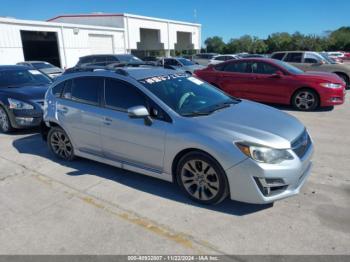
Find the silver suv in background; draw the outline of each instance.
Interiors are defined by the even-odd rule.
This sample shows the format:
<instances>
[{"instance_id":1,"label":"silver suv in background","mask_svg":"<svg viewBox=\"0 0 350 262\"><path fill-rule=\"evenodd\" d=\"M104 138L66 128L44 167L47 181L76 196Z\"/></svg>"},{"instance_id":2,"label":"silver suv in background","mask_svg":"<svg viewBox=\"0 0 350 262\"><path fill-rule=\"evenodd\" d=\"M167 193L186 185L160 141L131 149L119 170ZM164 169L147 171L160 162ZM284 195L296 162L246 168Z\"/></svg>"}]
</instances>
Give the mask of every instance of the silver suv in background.
<instances>
[{"instance_id":1,"label":"silver suv in background","mask_svg":"<svg viewBox=\"0 0 350 262\"><path fill-rule=\"evenodd\" d=\"M204 68L204 66L197 64L194 62L188 59L180 57L174 57L170 58L163 58L158 61L157 65L167 67L165 68L179 70L189 74L193 74L195 70L199 70Z\"/></svg>"},{"instance_id":2,"label":"silver suv in background","mask_svg":"<svg viewBox=\"0 0 350 262\"><path fill-rule=\"evenodd\" d=\"M317 52L305 51L286 51L282 52L276 52L271 55L271 58L284 61L289 63L295 66L304 71L316 71L334 73L341 77L348 88L350 85L350 65L337 63L325 58Z\"/></svg>"},{"instance_id":3,"label":"silver suv in background","mask_svg":"<svg viewBox=\"0 0 350 262\"><path fill-rule=\"evenodd\" d=\"M264 105L231 97L209 84L189 75L162 68L142 66L119 68L115 70L100 70L93 72L69 73L59 78L46 93L44 108L44 119L46 126L43 130L43 137L47 140L49 148L57 157L71 161L75 156L79 156L176 183L190 198L203 204L217 204L228 196L232 199L245 202L265 204L297 194L310 174L313 146L311 138L303 125L295 118L280 111Z\"/></svg>"},{"instance_id":4,"label":"silver suv in background","mask_svg":"<svg viewBox=\"0 0 350 262\"><path fill-rule=\"evenodd\" d=\"M195 61L193 62L200 64L198 65L206 66L210 63L209 62L213 57L219 55L216 53L199 53L201 54L197 54L193 56L192 61Z\"/></svg>"}]
</instances>

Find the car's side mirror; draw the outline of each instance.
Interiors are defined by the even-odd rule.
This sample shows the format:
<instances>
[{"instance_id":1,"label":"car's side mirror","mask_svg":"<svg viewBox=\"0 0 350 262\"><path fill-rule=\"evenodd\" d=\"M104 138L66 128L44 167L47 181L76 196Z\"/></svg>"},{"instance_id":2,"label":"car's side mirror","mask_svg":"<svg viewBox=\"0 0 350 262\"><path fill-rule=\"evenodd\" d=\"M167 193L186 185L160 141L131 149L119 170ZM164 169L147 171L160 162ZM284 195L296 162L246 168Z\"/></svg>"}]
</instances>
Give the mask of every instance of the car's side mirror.
<instances>
[{"instance_id":1,"label":"car's side mirror","mask_svg":"<svg viewBox=\"0 0 350 262\"><path fill-rule=\"evenodd\" d=\"M151 125L152 123L153 122L151 117L150 116L149 112L145 106L143 106L139 105L141 106L136 106L132 107L127 110L129 118L142 118L145 120L145 124L147 125Z\"/></svg>"}]
</instances>

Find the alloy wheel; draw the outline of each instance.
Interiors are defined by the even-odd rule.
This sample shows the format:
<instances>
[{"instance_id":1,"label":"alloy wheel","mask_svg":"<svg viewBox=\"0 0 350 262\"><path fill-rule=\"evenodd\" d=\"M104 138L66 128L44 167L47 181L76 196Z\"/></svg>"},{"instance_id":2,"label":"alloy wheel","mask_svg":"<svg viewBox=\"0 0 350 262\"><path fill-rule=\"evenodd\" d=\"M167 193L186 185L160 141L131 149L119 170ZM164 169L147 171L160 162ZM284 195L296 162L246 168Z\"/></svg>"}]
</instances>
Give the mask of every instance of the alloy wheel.
<instances>
[{"instance_id":1,"label":"alloy wheel","mask_svg":"<svg viewBox=\"0 0 350 262\"><path fill-rule=\"evenodd\" d=\"M182 169L180 174L182 183L186 191L193 197L199 200L204 201L208 201L216 197L219 192L220 184L218 175L212 166L208 163L202 160L190 160L183 165Z\"/></svg>"},{"instance_id":2,"label":"alloy wheel","mask_svg":"<svg viewBox=\"0 0 350 262\"><path fill-rule=\"evenodd\" d=\"M314 108L315 107L316 99L315 95L312 92L308 91L305 90L298 93L295 97L295 103L296 107L302 110L309 110Z\"/></svg>"},{"instance_id":3,"label":"alloy wheel","mask_svg":"<svg viewBox=\"0 0 350 262\"><path fill-rule=\"evenodd\" d=\"M50 141L51 147L54 153L59 157L63 159L69 159L72 157L73 153L73 147L69 139L66 134L62 132L57 130L58 131L54 131L51 135Z\"/></svg>"},{"instance_id":4,"label":"alloy wheel","mask_svg":"<svg viewBox=\"0 0 350 262\"><path fill-rule=\"evenodd\" d=\"M3 108L0 107L0 126L2 131L4 132L8 132L10 130L10 126L8 117L6 113Z\"/></svg>"}]
</instances>

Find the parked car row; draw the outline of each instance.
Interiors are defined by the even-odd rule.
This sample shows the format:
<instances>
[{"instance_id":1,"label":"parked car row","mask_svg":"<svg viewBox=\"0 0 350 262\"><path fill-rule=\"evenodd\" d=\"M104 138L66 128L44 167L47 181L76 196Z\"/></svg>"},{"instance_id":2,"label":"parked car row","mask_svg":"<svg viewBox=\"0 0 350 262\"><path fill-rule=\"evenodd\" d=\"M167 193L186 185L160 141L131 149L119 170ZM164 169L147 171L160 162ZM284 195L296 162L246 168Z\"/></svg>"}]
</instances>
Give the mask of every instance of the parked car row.
<instances>
[{"instance_id":1,"label":"parked car row","mask_svg":"<svg viewBox=\"0 0 350 262\"><path fill-rule=\"evenodd\" d=\"M346 83L346 87L350 85L350 65L346 64L338 64L326 59L317 52L301 51L289 51L287 52L276 52L271 55L271 58L287 62L299 68L304 71L313 71L328 72L337 74Z\"/></svg>"},{"instance_id":2,"label":"parked car row","mask_svg":"<svg viewBox=\"0 0 350 262\"><path fill-rule=\"evenodd\" d=\"M48 76L53 79L61 75L64 71L64 70L49 63L44 61L26 61L24 62L20 62L16 64L18 65L27 66L27 67L35 69L47 75Z\"/></svg>"},{"instance_id":3,"label":"parked car row","mask_svg":"<svg viewBox=\"0 0 350 262\"><path fill-rule=\"evenodd\" d=\"M276 109L260 104L232 97L208 83L187 73L180 71L140 64L115 68L107 67L103 71L98 64L95 71L90 68L76 72L65 73L51 84L51 80L39 71L19 66L1 67L0 74L1 87L0 92L0 124L2 132L9 132L11 128L31 126L43 121L42 134L53 154L62 159L69 161L79 156L177 183L190 198L203 204L211 204L218 203L227 197L244 202L265 204L297 194L310 174L313 146L311 138L303 125L296 119Z\"/></svg>"},{"instance_id":4,"label":"parked car row","mask_svg":"<svg viewBox=\"0 0 350 262\"><path fill-rule=\"evenodd\" d=\"M41 125L43 137L52 153L63 160L70 161L79 156L176 183L192 199L203 204L216 204L228 197L243 202L264 204L297 194L311 172L313 143L305 127L296 119L278 110L249 100L278 104L290 104L299 110L310 111L318 107L339 105L344 102L346 82L339 75L328 72L306 72L281 60L293 63L298 56L303 63L322 57L309 52L279 52L271 56L278 59L262 58L255 55L244 55L205 67L184 58L162 58L155 64L147 63L131 55L95 55L82 57L74 68L67 70L53 81L39 70L28 66L0 66L0 128L2 132L9 132L14 128L23 128Z\"/></svg>"},{"instance_id":5,"label":"parked car row","mask_svg":"<svg viewBox=\"0 0 350 262\"><path fill-rule=\"evenodd\" d=\"M291 65L279 60L263 58L245 58L247 59L230 60L226 62L210 66L202 70L195 71L195 75L221 89L232 96L248 99L260 102L280 104L292 105L297 109L307 111L316 109L318 107L325 107L343 104L345 95L345 82L335 74L321 72L305 72Z\"/></svg>"}]
</instances>

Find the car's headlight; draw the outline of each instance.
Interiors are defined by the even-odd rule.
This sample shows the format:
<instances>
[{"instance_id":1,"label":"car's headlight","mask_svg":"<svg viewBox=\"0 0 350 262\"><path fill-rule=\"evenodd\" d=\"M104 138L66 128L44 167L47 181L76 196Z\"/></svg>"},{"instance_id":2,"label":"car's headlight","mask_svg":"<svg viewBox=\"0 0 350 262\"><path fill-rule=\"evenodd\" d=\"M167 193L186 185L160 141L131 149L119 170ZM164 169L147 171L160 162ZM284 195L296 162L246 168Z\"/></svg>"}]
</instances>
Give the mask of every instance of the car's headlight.
<instances>
[{"instance_id":1,"label":"car's headlight","mask_svg":"<svg viewBox=\"0 0 350 262\"><path fill-rule=\"evenodd\" d=\"M244 143L236 143L237 147L246 155L254 160L258 162L264 163L275 164L280 163L285 160L292 160L294 157L285 149L276 149L258 145L251 145Z\"/></svg>"},{"instance_id":2,"label":"car's headlight","mask_svg":"<svg viewBox=\"0 0 350 262\"><path fill-rule=\"evenodd\" d=\"M27 103L20 100L15 99L11 98L8 98L9 106L10 109L34 109L34 107L30 104Z\"/></svg>"},{"instance_id":3,"label":"car's headlight","mask_svg":"<svg viewBox=\"0 0 350 262\"><path fill-rule=\"evenodd\" d=\"M342 88L342 85L341 84L329 83L321 83L320 85L327 88L337 89L338 88Z\"/></svg>"}]
</instances>

